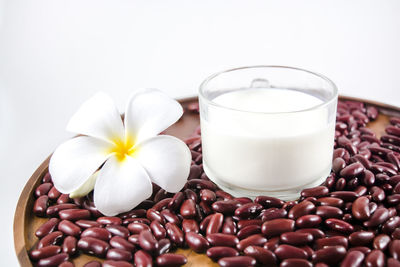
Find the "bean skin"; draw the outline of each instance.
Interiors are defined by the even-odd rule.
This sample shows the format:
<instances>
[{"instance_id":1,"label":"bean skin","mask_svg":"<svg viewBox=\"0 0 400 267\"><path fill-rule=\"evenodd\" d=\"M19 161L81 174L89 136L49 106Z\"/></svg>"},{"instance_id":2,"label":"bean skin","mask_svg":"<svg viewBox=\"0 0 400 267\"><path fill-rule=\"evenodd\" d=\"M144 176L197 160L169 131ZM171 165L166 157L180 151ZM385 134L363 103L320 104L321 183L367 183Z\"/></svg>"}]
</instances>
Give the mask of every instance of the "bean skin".
<instances>
[{"instance_id":1,"label":"bean skin","mask_svg":"<svg viewBox=\"0 0 400 267\"><path fill-rule=\"evenodd\" d=\"M357 162L355 163L353 163L347 166L340 171L340 175L343 177L348 178L352 178L360 174L364 171L365 168L364 167L361 163Z\"/></svg>"},{"instance_id":2,"label":"bean skin","mask_svg":"<svg viewBox=\"0 0 400 267\"><path fill-rule=\"evenodd\" d=\"M178 210L179 206L180 207L184 200L184 194L181 192L177 192L173 197L168 204L168 208L174 211Z\"/></svg>"},{"instance_id":3,"label":"bean skin","mask_svg":"<svg viewBox=\"0 0 400 267\"><path fill-rule=\"evenodd\" d=\"M315 240L326 237L325 236L325 233L319 229L315 228L305 228L301 229L295 231L297 232L302 233L310 233L313 237L314 241Z\"/></svg>"},{"instance_id":4,"label":"bean skin","mask_svg":"<svg viewBox=\"0 0 400 267\"><path fill-rule=\"evenodd\" d=\"M51 206L47 208L46 213L49 216L58 216L58 215L61 210L74 209L78 209L78 206L76 204L70 203L66 203L64 204L60 204Z\"/></svg>"},{"instance_id":5,"label":"bean skin","mask_svg":"<svg viewBox=\"0 0 400 267\"><path fill-rule=\"evenodd\" d=\"M214 261L217 261L222 258L227 257L232 257L239 256L239 252L235 249L231 247L218 246L214 246L214 247L209 248L206 253L206 255Z\"/></svg>"},{"instance_id":6,"label":"bean skin","mask_svg":"<svg viewBox=\"0 0 400 267\"><path fill-rule=\"evenodd\" d=\"M288 218L296 220L298 218L304 215L310 214L310 213L314 212L316 207L315 206L312 202L308 201L302 201L304 202L299 203L289 210L288 214Z\"/></svg>"},{"instance_id":7,"label":"bean skin","mask_svg":"<svg viewBox=\"0 0 400 267\"><path fill-rule=\"evenodd\" d=\"M363 253L359 251L352 251L348 253L347 254L341 264L340 267L361 267L361 265L365 257Z\"/></svg>"},{"instance_id":8,"label":"bean skin","mask_svg":"<svg viewBox=\"0 0 400 267\"><path fill-rule=\"evenodd\" d=\"M272 252L262 247L256 246L249 246L244 249L244 254L251 257L255 258L257 262L265 266L277 266L277 260L276 255Z\"/></svg>"},{"instance_id":9,"label":"bean skin","mask_svg":"<svg viewBox=\"0 0 400 267\"><path fill-rule=\"evenodd\" d=\"M157 246L157 241L153 235L150 231L141 231L139 235L139 243L140 247L147 251L152 252L156 250Z\"/></svg>"},{"instance_id":10,"label":"bean skin","mask_svg":"<svg viewBox=\"0 0 400 267\"><path fill-rule=\"evenodd\" d=\"M227 215L232 214L235 212L236 208L237 208L240 206L240 202L239 202L235 200L227 200L225 201L218 201L214 202L211 206L214 211L220 213Z\"/></svg>"},{"instance_id":11,"label":"bean skin","mask_svg":"<svg viewBox=\"0 0 400 267\"><path fill-rule=\"evenodd\" d=\"M240 218L248 218L257 215L263 208L264 207L260 204L256 203L248 203L243 205L242 205L236 209L234 213L235 215L236 216Z\"/></svg>"},{"instance_id":12,"label":"bean skin","mask_svg":"<svg viewBox=\"0 0 400 267\"><path fill-rule=\"evenodd\" d=\"M337 219L333 218L330 218L325 221L326 226L332 230L340 232L346 234L352 233L354 231L354 227L350 224L342 220Z\"/></svg>"},{"instance_id":13,"label":"bean skin","mask_svg":"<svg viewBox=\"0 0 400 267\"><path fill-rule=\"evenodd\" d=\"M266 237L270 237L279 235L286 232L290 232L294 231L295 223L295 221L290 219L275 219L273 220L264 222L262 226L262 232Z\"/></svg>"},{"instance_id":14,"label":"bean skin","mask_svg":"<svg viewBox=\"0 0 400 267\"><path fill-rule=\"evenodd\" d=\"M342 218L343 214L343 211L340 209L336 207L326 206L318 206L315 213L323 219L336 218Z\"/></svg>"},{"instance_id":15,"label":"bean skin","mask_svg":"<svg viewBox=\"0 0 400 267\"><path fill-rule=\"evenodd\" d=\"M389 213L387 209L385 208L377 208L368 221L366 221L363 223L365 227L374 227L379 225L385 222L389 217Z\"/></svg>"},{"instance_id":16,"label":"bean skin","mask_svg":"<svg viewBox=\"0 0 400 267\"><path fill-rule=\"evenodd\" d=\"M84 237L79 240L77 245L79 249L86 253L95 255L101 257L105 257L108 249L109 249L109 244L102 240L96 238L90 237Z\"/></svg>"},{"instance_id":17,"label":"bean skin","mask_svg":"<svg viewBox=\"0 0 400 267\"><path fill-rule=\"evenodd\" d=\"M259 196L255 198L254 202L260 204L265 208L282 208L282 207L284 204L285 203L281 200L277 198L265 196Z\"/></svg>"},{"instance_id":18,"label":"bean skin","mask_svg":"<svg viewBox=\"0 0 400 267\"><path fill-rule=\"evenodd\" d=\"M275 219L284 218L286 218L287 214L287 212L285 209L281 208L268 208L270 209L263 210L261 213L261 219L263 222Z\"/></svg>"},{"instance_id":19,"label":"bean skin","mask_svg":"<svg viewBox=\"0 0 400 267\"><path fill-rule=\"evenodd\" d=\"M331 237L323 238L316 240L316 248L317 250L321 249L325 247L332 246L342 246L345 248L349 247L348 246L348 241L346 237L342 236L335 236Z\"/></svg>"},{"instance_id":20,"label":"bean skin","mask_svg":"<svg viewBox=\"0 0 400 267\"><path fill-rule=\"evenodd\" d=\"M143 250L139 250L135 253L134 258L134 263L136 267L152 267L153 265L153 261L151 255Z\"/></svg>"},{"instance_id":21,"label":"bean skin","mask_svg":"<svg viewBox=\"0 0 400 267\"><path fill-rule=\"evenodd\" d=\"M60 219L65 220L69 220L74 221L84 219L89 219L91 216L91 214L89 210L83 209L67 209L59 211L59 215Z\"/></svg>"},{"instance_id":22,"label":"bean skin","mask_svg":"<svg viewBox=\"0 0 400 267\"><path fill-rule=\"evenodd\" d=\"M61 232L62 232L67 235L75 236L79 236L81 234L81 230L79 226L78 226L72 222L67 220L63 220L59 223L58 228Z\"/></svg>"},{"instance_id":23,"label":"bean skin","mask_svg":"<svg viewBox=\"0 0 400 267\"><path fill-rule=\"evenodd\" d=\"M329 191L329 190L327 187L323 186L319 186L315 187L306 189L303 189L301 193L301 196L306 198L307 197L322 197L328 195Z\"/></svg>"},{"instance_id":24,"label":"bean skin","mask_svg":"<svg viewBox=\"0 0 400 267\"><path fill-rule=\"evenodd\" d=\"M322 218L320 216L316 215L306 215L299 217L296 221L296 226L299 228L311 228L316 227L322 222Z\"/></svg>"},{"instance_id":25,"label":"bean skin","mask_svg":"<svg viewBox=\"0 0 400 267\"><path fill-rule=\"evenodd\" d=\"M212 234L208 234L206 237L209 243L213 246L236 247L239 242L239 240L235 235L219 233L214 233Z\"/></svg>"},{"instance_id":26,"label":"bean skin","mask_svg":"<svg viewBox=\"0 0 400 267\"><path fill-rule=\"evenodd\" d=\"M49 200L48 196L46 195L41 195L40 197L36 199L34 203L33 210L34 214L39 217L44 217L46 214L46 210L48 206Z\"/></svg>"},{"instance_id":27,"label":"bean skin","mask_svg":"<svg viewBox=\"0 0 400 267\"><path fill-rule=\"evenodd\" d=\"M101 225L101 224L95 221L87 220L77 220L79 221L75 221L75 224L82 228L87 229L87 228L96 227L100 227Z\"/></svg>"},{"instance_id":28,"label":"bean skin","mask_svg":"<svg viewBox=\"0 0 400 267\"><path fill-rule=\"evenodd\" d=\"M180 214L181 214L183 218L187 219L191 219L195 217L196 213L196 211L195 207L196 203L191 199L186 199L182 204L180 210Z\"/></svg>"},{"instance_id":29,"label":"bean skin","mask_svg":"<svg viewBox=\"0 0 400 267\"><path fill-rule=\"evenodd\" d=\"M343 200L339 198L329 197L322 197L324 198L319 198L317 201L318 204L322 206L331 206L339 208L342 208L344 204L344 202Z\"/></svg>"},{"instance_id":30,"label":"bean skin","mask_svg":"<svg viewBox=\"0 0 400 267\"><path fill-rule=\"evenodd\" d=\"M160 240L159 240L157 245L157 249L155 255L159 255L164 254L169 252L172 246L171 241L169 239L165 238Z\"/></svg>"},{"instance_id":31,"label":"bean skin","mask_svg":"<svg viewBox=\"0 0 400 267\"><path fill-rule=\"evenodd\" d=\"M183 232L187 233L188 232L192 232L199 233L199 226L196 220L192 219L184 219L182 222L182 228Z\"/></svg>"},{"instance_id":32,"label":"bean skin","mask_svg":"<svg viewBox=\"0 0 400 267\"><path fill-rule=\"evenodd\" d=\"M365 261L365 266L370 267L381 267L385 266L386 257L385 256L383 252L379 250L373 250L366 256Z\"/></svg>"},{"instance_id":33,"label":"bean skin","mask_svg":"<svg viewBox=\"0 0 400 267\"><path fill-rule=\"evenodd\" d=\"M299 248L290 245L282 244L284 245L279 245L276 249L274 253L275 253L277 257L281 260L292 258L307 259L308 257L307 253L303 250Z\"/></svg>"},{"instance_id":34,"label":"bean skin","mask_svg":"<svg viewBox=\"0 0 400 267\"><path fill-rule=\"evenodd\" d=\"M385 234L381 234L377 236L376 236L373 241L373 248L375 249L385 251L388 246L391 240L389 236Z\"/></svg>"},{"instance_id":35,"label":"bean skin","mask_svg":"<svg viewBox=\"0 0 400 267\"><path fill-rule=\"evenodd\" d=\"M97 261L91 261L87 263L83 266L86 267L101 267L101 263Z\"/></svg>"},{"instance_id":36,"label":"bean skin","mask_svg":"<svg viewBox=\"0 0 400 267\"><path fill-rule=\"evenodd\" d=\"M156 260L157 266L164 267L180 266L186 264L187 262L187 260L185 256L178 254L173 254L167 253L157 257Z\"/></svg>"},{"instance_id":37,"label":"bean skin","mask_svg":"<svg viewBox=\"0 0 400 267\"><path fill-rule=\"evenodd\" d=\"M61 253L50 257L39 260L36 266L41 267L58 266L62 263L68 260L69 258L68 254L64 253Z\"/></svg>"},{"instance_id":38,"label":"bean skin","mask_svg":"<svg viewBox=\"0 0 400 267\"><path fill-rule=\"evenodd\" d=\"M236 235L239 239L243 239L253 234L256 234L261 233L261 226L259 225L249 225L239 230Z\"/></svg>"},{"instance_id":39,"label":"bean skin","mask_svg":"<svg viewBox=\"0 0 400 267\"><path fill-rule=\"evenodd\" d=\"M66 253L71 256L76 254L77 250L77 238L76 238L72 236L67 236L64 240L62 246L62 252L65 253Z\"/></svg>"},{"instance_id":40,"label":"bean skin","mask_svg":"<svg viewBox=\"0 0 400 267\"><path fill-rule=\"evenodd\" d=\"M394 259L399 260L400 260L400 240L392 240L389 245L389 250L390 254Z\"/></svg>"},{"instance_id":41,"label":"bean skin","mask_svg":"<svg viewBox=\"0 0 400 267\"><path fill-rule=\"evenodd\" d=\"M308 261L304 259L286 259L281 262L280 267L312 267L313 265Z\"/></svg>"},{"instance_id":42,"label":"bean skin","mask_svg":"<svg viewBox=\"0 0 400 267\"><path fill-rule=\"evenodd\" d=\"M353 246L365 246L371 243L373 240L375 236L376 235L372 232L368 231L360 231L350 234L349 239L350 244Z\"/></svg>"},{"instance_id":43,"label":"bean skin","mask_svg":"<svg viewBox=\"0 0 400 267\"><path fill-rule=\"evenodd\" d=\"M368 204L369 204L369 200L367 197L363 196L358 198L354 201L354 202L352 206L352 215L357 219L363 221L368 220L370 216L370 210Z\"/></svg>"},{"instance_id":44,"label":"bean skin","mask_svg":"<svg viewBox=\"0 0 400 267\"><path fill-rule=\"evenodd\" d=\"M208 236L208 234L217 233L221 230L223 223L224 217L222 213L216 213L214 214L213 214L208 224L206 232Z\"/></svg>"},{"instance_id":45,"label":"bean skin","mask_svg":"<svg viewBox=\"0 0 400 267\"><path fill-rule=\"evenodd\" d=\"M105 267L132 267L134 266L130 263L126 261L118 260L107 260L105 261L104 261L102 266Z\"/></svg>"},{"instance_id":46,"label":"bean skin","mask_svg":"<svg viewBox=\"0 0 400 267\"><path fill-rule=\"evenodd\" d=\"M109 242L111 246L111 247L119 249L123 249L127 251L132 252L135 250L135 246L128 241L124 238L119 236L115 236L111 238Z\"/></svg>"},{"instance_id":47,"label":"bean skin","mask_svg":"<svg viewBox=\"0 0 400 267\"><path fill-rule=\"evenodd\" d=\"M51 182L50 184L49 182L47 183L43 183L38 186L35 190L34 194L38 199L41 196L46 195L53 186Z\"/></svg>"},{"instance_id":48,"label":"bean skin","mask_svg":"<svg viewBox=\"0 0 400 267\"><path fill-rule=\"evenodd\" d=\"M144 230L148 230L151 231L150 227L144 223L134 222L129 224L128 225L127 227L130 232L130 233L134 234L138 234L142 231Z\"/></svg>"},{"instance_id":49,"label":"bean skin","mask_svg":"<svg viewBox=\"0 0 400 267\"><path fill-rule=\"evenodd\" d=\"M98 239L105 241L109 241L112 237L112 234L104 228L97 227L93 227L87 229L82 232L81 237L90 237Z\"/></svg>"},{"instance_id":50,"label":"bean skin","mask_svg":"<svg viewBox=\"0 0 400 267\"><path fill-rule=\"evenodd\" d=\"M55 245L60 242L63 236L63 233L60 231L56 231L51 233L50 233L42 238L43 239L40 239L37 245L37 249L39 249L43 247L51 245Z\"/></svg>"},{"instance_id":51,"label":"bean skin","mask_svg":"<svg viewBox=\"0 0 400 267\"><path fill-rule=\"evenodd\" d=\"M210 245L208 241L202 235L192 232L187 232L185 236L186 243L188 244L191 249L198 253L201 253L205 251L209 248Z\"/></svg>"},{"instance_id":52,"label":"bean skin","mask_svg":"<svg viewBox=\"0 0 400 267\"><path fill-rule=\"evenodd\" d=\"M170 223L166 223L165 227L167 231L168 237L169 235L170 240L178 246L182 246L184 241L184 236L182 231L177 225Z\"/></svg>"},{"instance_id":53,"label":"bean skin","mask_svg":"<svg viewBox=\"0 0 400 267\"><path fill-rule=\"evenodd\" d=\"M224 220L224 222L222 228L222 233L229 234L236 234L237 231L236 224L232 218L233 217L226 217ZM240 221L238 223L238 228L240 229L239 225ZM261 226L261 223L260 224Z\"/></svg>"},{"instance_id":54,"label":"bean skin","mask_svg":"<svg viewBox=\"0 0 400 267\"><path fill-rule=\"evenodd\" d=\"M36 230L35 235L39 238L41 238L54 231L58 224L60 220L56 218L52 218L47 221L47 222L43 224Z\"/></svg>"},{"instance_id":55,"label":"bean skin","mask_svg":"<svg viewBox=\"0 0 400 267\"><path fill-rule=\"evenodd\" d=\"M308 244L312 242L313 242L313 235L309 233L289 232L287 233L285 233L281 234L280 239L281 243L284 243L296 246L300 246Z\"/></svg>"},{"instance_id":56,"label":"bean skin","mask_svg":"<svg viewBox=\"0 0 400 267\"><path fill-rule=\"evenodd\" d=\"M239 251L243 251L246 247L251 246L249 245L262 246L266 241L267 243L267 238L266 238L261 234L254 234L244 239L240 240L236 247Z\"/></svg>"},{"instance_id":57,"label":"bean skin","mask_svg":"<svg viewBox=\"0 0 400 267\"><path fill-rule=\"evenodd\" d=\"M344 258L346 254L346 250L345 247L341 246L329 246L316 251L312 258L314 264L321 262L325 263L329 265L334 265L339 262Z\"/></svg>"},{"instance_id":58,"label":"bean skin","mask_svg":"<svg viewBox=\"0 0 400 267\"><path fill-rule=\"evenodd\" d=\"M32 260L37 261L41 259L50 257L57 254L61 252L61 250L60 246L52 245L44 247L43 247L39 249L35 249L30 252L29 255L31 259Z\"/></svg>"},{"instance_id":59,"label":"bean skin","mask_svg":"<svg viewBox=\"0 0 400 267\"><path fill-rule=\"evenodd\" d=\"M108 249L106 256L107 260L124 261L131 261L133 257L131 252L122 249L110 248L112 249Z\"/></svg>"},{"instance_id":60,"label":"bean skin","mask_svg":"<svg viewBox=\"0 0 400 267\"><path fill-rule=\"evenodd\" d=\"M250 266L254 266L256 265L256 261L254 258L247 256L237 256L233 257L225 257L218 260L218 264L222 267L235 267Z\"/></svg>"}]
</instances>

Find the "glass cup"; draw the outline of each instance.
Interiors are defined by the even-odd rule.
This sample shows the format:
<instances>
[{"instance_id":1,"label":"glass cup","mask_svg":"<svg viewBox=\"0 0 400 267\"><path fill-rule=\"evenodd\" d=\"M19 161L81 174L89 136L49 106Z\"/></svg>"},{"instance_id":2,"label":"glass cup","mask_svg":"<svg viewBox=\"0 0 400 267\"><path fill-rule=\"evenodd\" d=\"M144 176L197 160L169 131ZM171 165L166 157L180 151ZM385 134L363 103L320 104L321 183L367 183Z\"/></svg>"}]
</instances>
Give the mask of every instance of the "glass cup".
<instances>
[{"instance_id":1,"label":"glass cup","mask_svg":"<svg viewBox=\"0 0 400 267\"><path fill-rule=\"evenodd\" d=\"M233 69L217 73L205 80L200 86L199 93L203 162L204 171L210 179L223 189L235 196L243 196L254 197L260 195L274 196L286 200L298 199L301 189L320 185L330 173L334 143L335 121L338 91L334 83L322 75L298 68L279 66L253 66Z\"/></svg>"}]
</instances>

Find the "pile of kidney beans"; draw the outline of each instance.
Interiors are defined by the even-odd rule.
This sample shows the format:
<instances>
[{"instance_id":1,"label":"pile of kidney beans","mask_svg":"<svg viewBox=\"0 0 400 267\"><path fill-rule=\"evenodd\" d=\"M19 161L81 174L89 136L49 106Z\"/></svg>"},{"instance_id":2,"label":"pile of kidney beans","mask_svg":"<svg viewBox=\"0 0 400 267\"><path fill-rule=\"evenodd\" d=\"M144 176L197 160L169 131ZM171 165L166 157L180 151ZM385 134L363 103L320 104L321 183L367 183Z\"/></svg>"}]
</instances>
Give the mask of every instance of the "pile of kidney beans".
<instances>
[{"instance_id":1,"label":"pile of kidney beans","mask_svg":"<svg viewBox=\"0 0 400 267\"><path fill-rule=\"evenodd\" d=\"M112 217L105 217L94 208L92 195L78 199L70 199L67 195L59 193L52 184L50 175L46 174L35 191L36 200L32 211L38 216L51 218L34 233L40 239L28 254L36 266L74 266L68 260L85 253L106 259L102 266L179 266L187 262L186 256L170 253L176 248L189 248L198 253L204 253L221 266L311 266L400 266L400 194L400 118L392 117L384 135L380 139L365 125L378 116L378 109L360 102L350 101L339 101L338 106L332 171L323 185L303 190L298 201L285 201L267 196L260 196L252 200L246 197L234 197L218 188L203 172L200 133L198 128L186 142L191 150L193 160L188 181L181 191L173 195L154 185L153 196L131 211ZM91 261L84 266L101 266L99 261ZM199 107L195 105L190 112Z\"/></svg>"}]
</instances>

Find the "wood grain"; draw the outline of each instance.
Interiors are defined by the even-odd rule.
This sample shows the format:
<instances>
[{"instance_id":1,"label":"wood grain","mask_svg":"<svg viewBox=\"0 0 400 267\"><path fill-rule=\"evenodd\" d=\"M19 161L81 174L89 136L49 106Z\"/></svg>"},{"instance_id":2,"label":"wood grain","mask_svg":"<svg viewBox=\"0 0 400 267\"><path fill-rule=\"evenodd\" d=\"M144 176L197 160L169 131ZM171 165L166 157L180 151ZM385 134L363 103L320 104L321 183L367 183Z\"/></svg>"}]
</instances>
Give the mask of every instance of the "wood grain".
<instances>
[{"instance_id":1,"label":"wood grain","mask_svg":"<svg viewBox=\"0 0 400 267\"><path fill-rule=\"evenodd\" d=\"M20 196L14 216L14 244L16 253L21 266L32 266L27 252L36 244L38 240L34 234L37 228L47 220L46 218L40 218L33 215L32 210L34 200L33 193L35 188L40 184L42 177L46 174L50 156L38 167L26 184ZM372 129L380 137L384 131L384 127L388 124L389 116L395 115L400 116L400 108L393 106L373 101L350 97L341 96L340 100L349 100L362 101L370 105L378 107L382 113L379 116L376 121L369 123L368 127ZM199 124L199 115L194 113L185 112L183 117L175 124L166 130L166 133L182 139L189 137L194 130ZM175 252L187 256L189 262L184 266L189 266L193 267L200 266L218 266L218 264L211 261L208 257L203 254L199 254L189 249L179 249ZM84 263L93 260L100 260L95 257L83 254L73 259L75 266L83 266ZM190 103L197 101L196 97L178 100L184 108Z\"/></svg>"}]
</instances>

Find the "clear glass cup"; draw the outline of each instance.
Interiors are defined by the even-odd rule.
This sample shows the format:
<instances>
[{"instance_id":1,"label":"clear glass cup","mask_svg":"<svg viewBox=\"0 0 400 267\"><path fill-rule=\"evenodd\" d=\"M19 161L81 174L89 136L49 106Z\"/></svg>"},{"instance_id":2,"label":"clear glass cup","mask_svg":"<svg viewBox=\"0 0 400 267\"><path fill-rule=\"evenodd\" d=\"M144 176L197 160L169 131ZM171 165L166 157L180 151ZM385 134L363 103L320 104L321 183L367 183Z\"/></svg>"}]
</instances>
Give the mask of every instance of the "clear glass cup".
<instances>
[{"instance_id":1,"label":"clear glass cup","mask_svg":"<svg viewBox=\"0 0 400 267\"><path fill-rule=\"evenodd\" d=\"M334 143L335 121L338 91L334 83L324 76L303 69L281 66L252 66L233 69L214 74L202 83L199 90L199 97L204 171L208 177L225 190L235 196L243 196L254 197L258 195L268 195L287 200L296 199L301 189L320 185L330 173Z\"/></svg>"}]
</instances>

